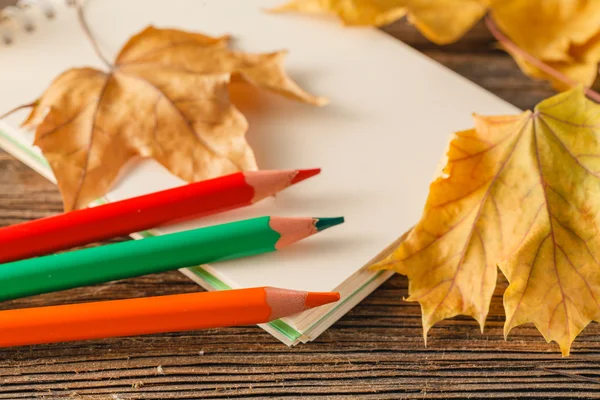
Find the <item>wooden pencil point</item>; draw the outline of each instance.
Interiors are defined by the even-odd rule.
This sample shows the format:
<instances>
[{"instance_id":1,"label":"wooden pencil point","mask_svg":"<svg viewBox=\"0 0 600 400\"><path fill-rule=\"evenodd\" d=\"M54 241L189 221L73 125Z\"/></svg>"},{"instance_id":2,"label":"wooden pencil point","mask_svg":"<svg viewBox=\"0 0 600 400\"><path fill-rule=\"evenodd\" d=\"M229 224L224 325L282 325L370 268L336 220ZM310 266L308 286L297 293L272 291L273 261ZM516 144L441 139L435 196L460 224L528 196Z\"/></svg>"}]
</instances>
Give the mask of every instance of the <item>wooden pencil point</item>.
<instances>
[{"instance_id":1,"label":"wooden pencil point","mask_svg":"<svg viewBox=\"0 0 600 400\"><path fill-rule=\"evenodd\" d=\"M265 287L266 299L272 310L270 318L272 320L295 314L317 307L334 302L338 301L340 297L339 293L331 292L308 292L285 289Z\"/></svg>"},{"instance_id":2,"label":"wooden pencil point","mask_svg":"<svg viewBox=\"0 0 600 400\"><path fill-rule=\"evenodd\" d=\"M271 170L249 171L244 172L245 180L254 190L253 203L274 195L290 186L316 175L320 172L320 169L310 169L306 170Z\"/></svg>"},{"instance_id":3,"label":"wooden pencil point","mask_svg":"<svg viewBox=\"0 0 600 400\"><path fill-rule=\"evenodd\" d=\"M279 217L271 217L270 219L269 226L275 231L282 235L275 245L276 249L281 249L317 233L329 227L343 223L344 221L343 217L329 218L301 218ZM322 221L319 227L319 221Z\"/></svg>"}]
</instances>

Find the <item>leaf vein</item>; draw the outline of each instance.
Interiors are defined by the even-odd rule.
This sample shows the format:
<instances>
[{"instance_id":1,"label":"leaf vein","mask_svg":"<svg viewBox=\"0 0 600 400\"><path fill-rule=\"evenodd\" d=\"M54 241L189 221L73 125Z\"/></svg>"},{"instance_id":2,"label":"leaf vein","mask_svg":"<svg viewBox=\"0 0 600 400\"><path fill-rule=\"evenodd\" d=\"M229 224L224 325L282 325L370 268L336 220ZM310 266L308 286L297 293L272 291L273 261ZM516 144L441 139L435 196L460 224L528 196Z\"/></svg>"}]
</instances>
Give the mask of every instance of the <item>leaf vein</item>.
<instances>
[{"instance_id":1,"label":"leaf vein","mask_svg":"<svg viewBox=\"0 0 600 400\"><path fill-rule=\"evenodd\" d=\"M435 314L440 306L444 303L455 285L457 277L461 269L462 269L464 257L466 256L469 245L472 239L473 233L478 222L483 209L495 181L497 177L501 175L513 154L523 136L527 123L524 123L515 139L513 146L503 160L491 181L481 201L471 229L463 247L461 257L457 264L457 268L452 279L450 287L443 298L433 311L432 314Z\"/></svg>"},{"instance_id":2,"label":"leaf vein","mask_svg":"<svg viewBox=\"0 0 600 400\"><path fill-rule=\"evenodd\" d=\"M544 196L548 217L551 239L552 237L553 249L552 251L553 255L553 261L554 271L557 278L559 288L563 299L565 318L569 321L569 315L568 310L564 301L565 295L558 269L556 257L556 252L555 248L557 244L552 219L552 214L550 210L550 206L545 189L542 192ZM534 146L540 182L544 189L548 186L545 181L542 169L539 146L538 145L538 134L539 130L536 121L542 119L536 119L533 125L534 135L533 133ZM566 327L570 338L570 328L568 322Z\"/></svg>"},{"instance_id":3,"label":"leaf vein","mask_svg":"<svg viewBox=\"0 0 600 400\"><path fill-rule=\"evenodd\" d=\"M229 157L225 156L221 154L210 146L210 144L200 137L195 130L190 121L183 113L162 90L151 82L143 78L130 74L121 71L120 74L126 75L132 79L137 80L144 83L155 90L157 92L171 105L177 114L193 136L198 140L198 142L210 152L214 154L215 156L224 158L228 160L239 170L243 170L243 168L233 160Z\"/></svg>"},{"instance_id":4,"label":"leaf vein","mask_svg":"<svg viewBox=\"0 0 600 400\"><path fill-rule=\"evenodd\" d=\"M108 88L112 78L113 78L112 73L106 75L105 81L99 93L96 103L96 107L93 114L91 122L89 144L89 148L85 158L80 177L70 209L76 209L81 191L86 179L92 152L99 110L104 96Z\"/></svg>"}]
</instances>

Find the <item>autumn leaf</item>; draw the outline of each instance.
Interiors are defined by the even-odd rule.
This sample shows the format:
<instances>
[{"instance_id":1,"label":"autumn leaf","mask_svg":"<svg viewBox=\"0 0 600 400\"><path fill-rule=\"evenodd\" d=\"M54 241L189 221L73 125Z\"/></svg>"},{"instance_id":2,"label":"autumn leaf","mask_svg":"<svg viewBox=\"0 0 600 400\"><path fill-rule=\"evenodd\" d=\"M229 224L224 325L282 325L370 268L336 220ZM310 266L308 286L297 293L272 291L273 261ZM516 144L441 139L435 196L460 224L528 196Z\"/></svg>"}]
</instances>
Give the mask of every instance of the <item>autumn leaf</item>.
<instances>
[{"instance_id":1,"label":"autumn leaf","mask_svg":"<svg viewBox=\"0 0 600 400\"><path fill-rule=\"evenodd\" d=\"M346 25L369 25L380 26L388 24L407 15L410 21L430 40L439 44L446 44L456 41L466 33L486 12L490 0L291 0L293 1L271 10L275 12L300 12L314 14L333 14L339 16Z\"/></svg>"},{"instance_id":2,"label":"autumn leaf","mask_svg":"<svg viewBox=\"0 0 600 400\"><path fill-rule=\"evenodd\" d=\"M568 61L571 57L569 53L571 46L579 46L583 45L600 32L600 2L584 0L495 0L492 4L492 15L499 28L524 50L544 60L551 61Z\"/></svg>"},{"instance_id":3,"label":"autumn leaf","mask_svg":"<svg viewBox=\"0 0 600 400\"><path fill-rule=\"evenodd\" d=\"M600 34L595 42L581 47L589 47L591 51L584 51L581 58L573 58L568 61L548 61L540 60L552 69L569 78L576 83L582 83L587 87L591 87L597 78L598 72L598 63L600 60ZM506 49L516 61L520 69L527 75L531 77L544 80L549 81L556 90L563 91L570 89L574 85L552 75L529 62L519 53L506 48ZM577 48L573 47L574 51Z\"/></svg>"},{"instance_id":4,"label":"autumn leaf","mask_svg":"<svg viewBox=\"0 0 600 400\"><path fill-rule=\"evenodd\" d=\"M229 100L228 86L232 76L239 76L248 82L292 99L315 105L325 105L325 99L308 94L289 78L283 69L284 52L264 54L248 54L229 50L227 37L216 38L182 31L150 27L128 40L108 72L87 68L72 68L56 78L34 106L24 125L36 127L35 145L39 146L55 174L66 211L84 207L108 191L128 161L136 157L153 158L178 177L186 181L197 181L243 170L257 169L253 152L245 138L248 122Z\"/></svg>"},{"instance_id":5,"label":"autumn leaf","mask_svg":"<svg viewBox=\"0 0 600 400\"><path fill-rule=\"evenodd\" d=\"M578 0L293 0L273 10L277 12L299 12L311 14L333 14L339 16L346 25L369 25L380 26L388 24L405 16L430 40L438 44L447 44L459 40L479 20L488 12L493 20L521 52L505 48L516 61L523 72L532 77L550 81L555 88L562 91L573 87L572 81L591 87L598 74L598 64L600 60L600 1ZM558 78L528 61L522 56L524 51L564 76Z\"/></svg>"},{"instance_id":6,"label":"autumn leaf","mask_svg":"<svg viewBox=\"0 0 600 400\"><path fill-rule=\"evenodd\" d=\"M590 321L600 321L600 182L600 105L585 99L582 88L578 87L541 102L535 109L516 116L487 117L475 115L475 129L456 133L450 145L443 173L432 183L422 218L388 259L376 265L375 269L392 269L409 277L409 301L417 301L421 304L424 335L438 321L458 315L467 315L477 320L483 329L496 283L498 266L510 283L504 295L504 304L506 313L505 334L518 325L532 322L548 342L556 341L564 355L568 355L573 341Z\"/></svg>"},{"instance_id":7,"label":"autumn leaf","mask_svg":"<svg viewBox=\"0 0 600 400\"><path fill-rule=\"evenodd\" d=\"M224 73L238 75L253 85L269 90L294 100L317 106L322 106L328 103L327 99L308 94L286 75L284 65L285 51L261 54L253 54L231 51L227 47L229 37L215 38L209 38L203 35L191 34L191 38L187 37L189 33L176 30L157 29L150 27L133 37L126 44L117 57L116 65L152 65L180 70L197 74L207 75Z\"/></svg>"},{"instance_id":8,"label":"autumn leaf","mask_svg":"<svg viewBox=\"0 0 600 400\"><path fill-rule=\"evenodd\" d=\"M600 60L600 1L578 0L493 0L491 16L502 32L508 36L518 47L568 77L588 87L592 85L598 74L598 64ZM562 81L551 76L525 60L520 54L509 50L523 71L530 76L551 81L554 87L559 90L565 90L571 87Z\"/></svg>"}]
</instances>

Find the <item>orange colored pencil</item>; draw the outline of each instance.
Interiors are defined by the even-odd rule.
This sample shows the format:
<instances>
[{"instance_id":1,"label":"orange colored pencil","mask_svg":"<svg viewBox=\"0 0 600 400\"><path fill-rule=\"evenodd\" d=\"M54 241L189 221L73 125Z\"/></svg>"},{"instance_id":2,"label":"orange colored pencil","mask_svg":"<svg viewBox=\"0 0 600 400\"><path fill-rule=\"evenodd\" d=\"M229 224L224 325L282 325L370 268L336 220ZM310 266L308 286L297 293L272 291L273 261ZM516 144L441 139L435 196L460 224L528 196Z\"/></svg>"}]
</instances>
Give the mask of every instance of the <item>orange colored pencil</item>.
<instances>
[{"instance_id":1,"label":"orange colored pencil","mask_svg":"<svg viewBox=\"0 0 600 400\"><path fill-rule=\"evenodd\" d=\"M339 294L331 292L306 292L266 287L152 297L12 310L0 312L0 347L4 347L139 335L265 323L271 321L339 300Z\"/></svg>"}]
</instances>

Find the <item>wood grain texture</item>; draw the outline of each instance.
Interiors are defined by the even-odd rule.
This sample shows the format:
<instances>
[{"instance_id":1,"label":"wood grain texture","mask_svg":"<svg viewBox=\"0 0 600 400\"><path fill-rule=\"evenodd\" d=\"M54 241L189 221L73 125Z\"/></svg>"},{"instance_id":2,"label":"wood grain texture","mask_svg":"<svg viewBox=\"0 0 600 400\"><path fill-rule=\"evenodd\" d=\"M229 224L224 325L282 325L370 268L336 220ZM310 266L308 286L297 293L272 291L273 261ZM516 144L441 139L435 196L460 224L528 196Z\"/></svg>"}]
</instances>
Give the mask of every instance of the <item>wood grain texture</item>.
<instances>
[{"instance_id":1,"label":"wood grain texture","mask_svg":"<svg viewBox=\"0 0 600 400\"><path fill-rule=\"evenodd\" d=\"M313 343L289 349L257 327L221 329L197 332L26 347L0 350L0 399L237 399L241 398L332 399L360 398L369 399L489 399L538 398L543 399L600 398L600 326L591 324L574 343L571 358L561 359L557 346L547 344L532 326L519 327L505 342L502 335L503 317L501 292L507 283L501 282L492 303L487 330L482 335L473 319L458 318L440 323L431 330L428 348L423 345L419 306L401 300L407 293L407 280L397 275ZM431 44L403 21L384 29L389 33L410 44L455 71L521 108L530 108L553 92L546 83L531 80L523 75L507 55L495 49L493 40L481 24L459 43L444 47ZM53 214L61 210L60 198L54 186L5 153L0 152L0 226ZM201 289L179 273L172 272L14 301L0 304L1 309L196 291Z\"/></svg>"}]
</instances>

